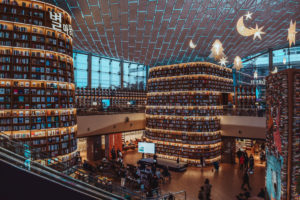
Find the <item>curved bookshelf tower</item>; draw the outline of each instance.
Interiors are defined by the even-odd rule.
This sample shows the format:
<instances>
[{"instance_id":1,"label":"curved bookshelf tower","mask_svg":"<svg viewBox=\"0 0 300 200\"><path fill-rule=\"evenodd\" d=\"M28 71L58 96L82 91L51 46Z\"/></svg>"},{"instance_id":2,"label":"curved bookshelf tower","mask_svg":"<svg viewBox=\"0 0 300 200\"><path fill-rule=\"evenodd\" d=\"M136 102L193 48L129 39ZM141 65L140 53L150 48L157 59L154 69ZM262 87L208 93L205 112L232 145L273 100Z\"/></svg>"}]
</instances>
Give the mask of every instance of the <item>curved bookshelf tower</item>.
<instances>
[{"instance_id":1,"label":"curved bookshelf tower","mask_svg":"<svg viewBox=\"0 0 300 200\"><path fill-rule=\"evenodd\" d=\"M154 67L150 69L149 74L146 114L146 137L149 142L156 143L156 153L158 157L176 160L178 157L182 161L192 164L199 164L202 157L207 164L220 160L221 152L220 120L219 116L223 114L223 107L221 101L223 93L232 93L233 89L232 70L228 68L205 62L196 62L194 63L188 63Z\"/></svg>"},{"instance_id":2,"label":"curved bookshelf tower","mask_svg":"<svg viewBox=\"0 0 300 200\"><path fill-rule=\"evenodd\" d=\"M74 107L74 98L75 92L72 50L72 39L71 16L65 11L55 6L40 1L22 0L9 1L7 0L0 0L0 130L14 138L21 140L30 145L37 150L45 153L50 158L58 158L71 167L75 162L77 145L76 140L77 127L76 123L76 110Z\"/></svg>"}]
</instances>

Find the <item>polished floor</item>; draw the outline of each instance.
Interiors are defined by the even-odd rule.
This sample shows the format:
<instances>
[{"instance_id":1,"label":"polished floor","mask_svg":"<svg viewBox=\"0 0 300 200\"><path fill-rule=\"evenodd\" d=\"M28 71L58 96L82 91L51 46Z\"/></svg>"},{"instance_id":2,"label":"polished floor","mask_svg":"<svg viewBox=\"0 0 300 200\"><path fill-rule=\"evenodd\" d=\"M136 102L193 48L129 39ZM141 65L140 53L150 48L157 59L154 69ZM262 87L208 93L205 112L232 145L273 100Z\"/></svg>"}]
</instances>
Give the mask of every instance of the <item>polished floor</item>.
<instances>
[{"instance_id":1,"label":"polished floor","mask_svg":"<svg viewBox=\"0 0 300 200\"><path fill-rule=\"evenodd\" d=\"M162 193L175 192L182 191L182 190L186 191L187 200L197 200L198 192L200 188L204 183L205 179L208 178L212 185L212 200L236 200L236 195L242 192L241 188L242 180L242 172L238 168L238 164L234 165L230 164L221 164L220 167L219 172L215 172L212 167L201 168L195 167L188 167L187 171L182 173L172 172L172 177L171 182L162 185ZM251 195L256 196L260 189L264 187L265 167L259 163L256 156L256 162L254 172L255 173L250 175L250 185L252 188ZM125 154L124 158L124 162L130 164L136 164L139 159L141 159L141 154L134 151L130 151Z\"/></svg>"}]
</instances>

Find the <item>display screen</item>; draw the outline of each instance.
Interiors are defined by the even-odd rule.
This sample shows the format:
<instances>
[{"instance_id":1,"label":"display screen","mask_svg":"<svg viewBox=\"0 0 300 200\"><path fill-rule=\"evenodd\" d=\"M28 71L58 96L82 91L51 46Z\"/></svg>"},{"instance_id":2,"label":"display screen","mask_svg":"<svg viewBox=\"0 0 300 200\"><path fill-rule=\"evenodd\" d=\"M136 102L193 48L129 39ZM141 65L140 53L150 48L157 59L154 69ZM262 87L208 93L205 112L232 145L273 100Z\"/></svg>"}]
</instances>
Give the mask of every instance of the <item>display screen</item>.
<instances>
[{"instance_id":1,"label":"display screen","mask_svg":"<svg viewBox=\"0 0 300 200\"><path fill-rule=\"evenodd\" d=\"M155 144L153 143L139 142L138 145L138 152L141 153L145 153L154 154L155 152Z\"/></svg>"},{"instance_id":2,"label":"display screen","mask_svg":"<svg viewBox=\"0 0 300 200\"><path fill-rule=\"evenodd\" d=\"M108 99L102 99L102 107L105 108L109 107L110 105L110 100Z\"/></svg>"}]
</instances>

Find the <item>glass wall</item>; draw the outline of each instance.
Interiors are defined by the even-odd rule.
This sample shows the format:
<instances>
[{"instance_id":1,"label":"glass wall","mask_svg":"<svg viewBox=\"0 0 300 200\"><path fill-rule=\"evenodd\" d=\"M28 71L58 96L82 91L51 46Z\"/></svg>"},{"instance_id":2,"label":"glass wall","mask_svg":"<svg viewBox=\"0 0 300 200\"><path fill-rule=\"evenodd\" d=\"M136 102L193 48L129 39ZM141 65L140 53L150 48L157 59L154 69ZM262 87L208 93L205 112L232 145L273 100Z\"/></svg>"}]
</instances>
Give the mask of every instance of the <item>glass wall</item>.
<instances>
[{"instance_id":1,"label":"glass wall","mask_svg":"<svg viewBox=\"0 0 300 200\"><path fill-rule=\"evenodd\" d=\"M88 85L88 55L84 54L73 53L74 65L74 75L75 83L77 87L87 87Z\"/></svg>"},{"instance_id":2,"label":"glass wall","mask_svg":"<svg viewBox=\"0 0 300 200\"><path fill-rule=\"evenodd\" d=\"M91 59L91 87L94 88L114 89L121 88L121 69L123 66L123 88L133 89L137 89L142 90L146 88L146 73L147 67L143 65L129 62L125 61L123 63L119 60L102 57L92 55L88 56L87 54L77 53L73 54L74 59L75 79L75 83L77 87L88 87L88 75L89 71L88 64L88 60Z\"/></svg>"}]
</instances>

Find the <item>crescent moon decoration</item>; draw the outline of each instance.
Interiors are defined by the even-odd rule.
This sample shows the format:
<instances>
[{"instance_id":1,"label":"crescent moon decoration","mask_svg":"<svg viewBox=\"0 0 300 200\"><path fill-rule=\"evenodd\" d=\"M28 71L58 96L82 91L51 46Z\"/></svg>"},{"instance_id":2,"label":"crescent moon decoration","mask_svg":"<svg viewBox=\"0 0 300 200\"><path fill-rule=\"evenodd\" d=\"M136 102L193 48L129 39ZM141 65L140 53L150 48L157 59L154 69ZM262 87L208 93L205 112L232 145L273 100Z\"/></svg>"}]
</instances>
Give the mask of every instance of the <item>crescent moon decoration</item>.
<instances>
[{"instance_id":1,"label":"crescent moon decoration","mask_svg":"<svg viewBox=\"0 0 300 200\"><path fill-rule=\"evenodd\" d=\"M190 48L194 49L197 45L194 44L192 40L190 40L189 44Z\"/></svg>"},{"instance_id":2,"label":"crescent moon decoration","mask_svg":"<svg viewBox=\"0 0 300 200\"><path fill-rule=\"evenodd\" d=\"M297 34L296 29L296 21L293 23L291 19L289 30L288 28L288 35L287 39L289 42L289 46L290 48L293 43L295 46L296 36L296 32Z\"/></svg>"},{"instance_id":3,"label":"crescent moon decoration","mask_svg":"<svg viewBox=\"0 0 300 200\"><path fill-rule=\"evenodd\" d=\"M242 61L240 57L238 56L236 56L234 60L234 64L233 68L237 70L238 72L243 66Z\"/></svg>"},{"instance_id":4,"label":"crescent moon decoration","mask_svg":"<svg viewBox=\"0 0 300 200\"><path fill-rule=\"evenodd\" d=\"M253 40L255 40L257 36L260 40L262 39L261 36L263 34L265 34L265 32L262 32L263 27L260 27L260 29L256 23L256 25L255 29L253 28L247 28L244 24L244 16L241 16L238 21L236 27L237 30L240 35L247 37L253 35ZM249 16L249 12L246 16L247 19L248 18L250 17L247 17L248 14Z\"/></svg>"}]
</instances>

